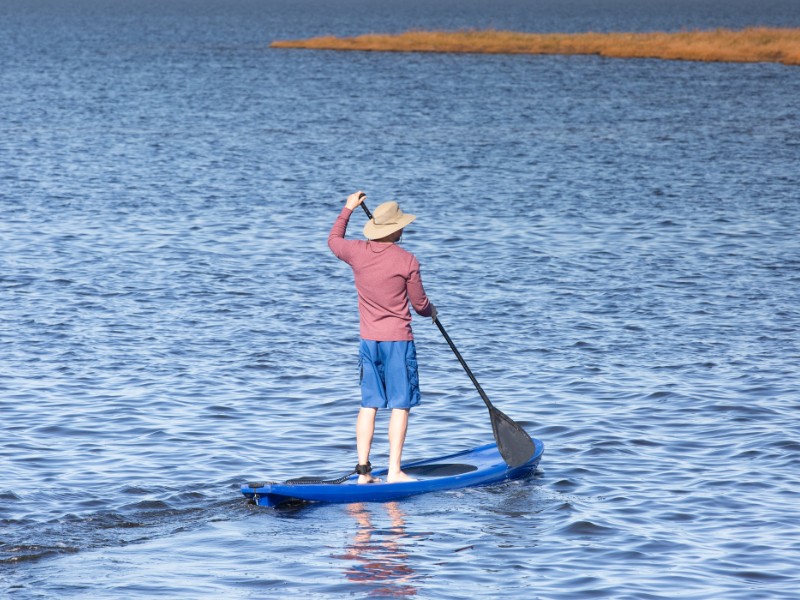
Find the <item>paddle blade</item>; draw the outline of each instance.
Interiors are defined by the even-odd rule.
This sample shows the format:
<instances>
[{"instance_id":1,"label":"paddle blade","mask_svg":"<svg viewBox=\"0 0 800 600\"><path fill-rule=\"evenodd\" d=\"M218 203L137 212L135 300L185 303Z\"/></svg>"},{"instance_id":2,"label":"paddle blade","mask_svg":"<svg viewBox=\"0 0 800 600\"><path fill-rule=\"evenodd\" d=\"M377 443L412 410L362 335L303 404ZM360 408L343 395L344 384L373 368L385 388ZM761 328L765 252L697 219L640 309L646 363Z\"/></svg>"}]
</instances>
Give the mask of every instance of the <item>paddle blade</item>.
<instances>
[{"instance_id":1,"label":"paddle blade","mask_svg":"<svg viewBox=\"0 0 800 600\"><path fill-rule=\"evenodd\" d=\"M491 406L489 411L494 435L500 453L506 463L512 468L521 466L531 459L535 451L535 443L523 428L495 407Z\"/></svg>"}]
</instances>

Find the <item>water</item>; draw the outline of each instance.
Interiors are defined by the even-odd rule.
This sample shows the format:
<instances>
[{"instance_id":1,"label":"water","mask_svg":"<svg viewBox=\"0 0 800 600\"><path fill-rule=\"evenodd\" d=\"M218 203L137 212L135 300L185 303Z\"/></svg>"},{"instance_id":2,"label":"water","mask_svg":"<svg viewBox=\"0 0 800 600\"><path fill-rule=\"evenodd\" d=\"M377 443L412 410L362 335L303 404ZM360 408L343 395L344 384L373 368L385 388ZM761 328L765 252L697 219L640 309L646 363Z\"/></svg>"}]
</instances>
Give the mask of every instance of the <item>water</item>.
<instances>
[{"instance_id":1,"label":"water","mask_svg":"<svg viewBox=\"0 0 800 600\"><path fill-rule=\"evenodd\" d=\"M531 30L670 29L758 24L800 26L794 3L678 2L439 3L289 2L56 2L6 0L0 8L0 415L0 588L12 598L216 598L409 596L428 598L794 598L800 582L798 331L800 324L800 116L800 69L770 64L732 65L569 57L412 55L269 51L269 40L326 33L493 26ZM403 243L421 259L426 286L446 327L493 401L547 444L540 470L533 479L501 486L419 497L388 505L314 506L276 510L249 508L237 491L242 480L342 474L354 465L357 321L351 274L326 250L326 234L348 192L366 189L371 205L396 197L418 217ZM485 443L491 436L486 410L435 328L415 320L424 403L413 415L405 458L421 458ZM381 417L373 463L387 460Z\"/></svg>"}]
</instances>

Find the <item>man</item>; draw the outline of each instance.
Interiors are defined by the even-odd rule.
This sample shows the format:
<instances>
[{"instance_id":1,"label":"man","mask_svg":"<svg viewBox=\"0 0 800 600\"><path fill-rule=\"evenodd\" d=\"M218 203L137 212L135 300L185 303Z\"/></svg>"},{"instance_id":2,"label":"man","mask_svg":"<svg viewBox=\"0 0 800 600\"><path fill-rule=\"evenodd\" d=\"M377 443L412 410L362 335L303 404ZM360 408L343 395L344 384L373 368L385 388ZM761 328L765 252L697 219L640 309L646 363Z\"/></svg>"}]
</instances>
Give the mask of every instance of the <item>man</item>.
<instances>
[{"instance_id":1,"label":"man","mask_svg":"<svg viewBox=\"0 0 800 600\"><path fill-rule=\"evenodd\" d=\"M365 240L346 240L344 236L352 211L365 201L365 194L359 191L349 196L330 232L328 240L329 247L336 256L352 267L357 291L360 320L360 380L362 400L356 426L359 484L379 481L372 477L369 458L374 432L377 409L392 408L389 429L390 452L387 479L389 483L412 480L400 468L410 409L420 403L420 397L415 346L411 326L409 302L420 316L436 318L437 310L427 297L421 281L419 264L415 256L398 246L404 228L417 217L402 212L397 202L391 201L376 207L372 218L364 227Z\"/></svg>"}]
</instances>

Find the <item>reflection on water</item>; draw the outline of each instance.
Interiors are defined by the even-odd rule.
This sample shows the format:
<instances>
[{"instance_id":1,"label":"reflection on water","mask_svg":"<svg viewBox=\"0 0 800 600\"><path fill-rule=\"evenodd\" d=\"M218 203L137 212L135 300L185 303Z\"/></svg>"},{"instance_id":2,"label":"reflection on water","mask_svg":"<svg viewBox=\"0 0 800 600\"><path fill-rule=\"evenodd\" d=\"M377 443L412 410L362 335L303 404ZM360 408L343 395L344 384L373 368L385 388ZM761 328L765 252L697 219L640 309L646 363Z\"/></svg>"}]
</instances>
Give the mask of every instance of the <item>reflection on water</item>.
<instances>
[{"instance_id":1,"label":"reflection on water","mask_svg":"<svg viewBox=\"0 0 800 600\"><path fill-rule=\"evenodd\" d=\"M418 590L413 584L415 573L408 563L408 555L403 544L408 538L405 527L405 515L400 505L396 501L384 504L372 504L359 503L348 505L347 512L356 520L357 526L352 543L348 546L346 554L334 556L348 563L344 571L345 576L349 581L371 586L368 596L393 597L415 596ZM387 517L390 525L386 528L376 527L373 523L373 517Z\"/></svg>"}]
</instances>

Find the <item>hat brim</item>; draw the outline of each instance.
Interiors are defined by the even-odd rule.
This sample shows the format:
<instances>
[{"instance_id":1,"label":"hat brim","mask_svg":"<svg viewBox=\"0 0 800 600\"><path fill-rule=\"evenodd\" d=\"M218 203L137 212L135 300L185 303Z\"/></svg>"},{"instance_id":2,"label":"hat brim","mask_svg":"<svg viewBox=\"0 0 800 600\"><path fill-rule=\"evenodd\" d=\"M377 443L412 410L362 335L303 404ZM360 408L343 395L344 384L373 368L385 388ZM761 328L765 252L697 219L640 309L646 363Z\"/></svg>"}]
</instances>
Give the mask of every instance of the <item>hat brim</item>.
<instances>
[{"instance_id":1,"label":"hat brim","mask_svg":"<svg viewBox=\"0 0 800 600\"><path fill-rule=\"evenodd\" d=\"M363 231L365 237L371 240L380 239L389 235L405 227L417 218L415 215L404 213L397 222L384 225L376 225L374 219L370 219L365 225Z\"/></svg>"}]
</instances>

